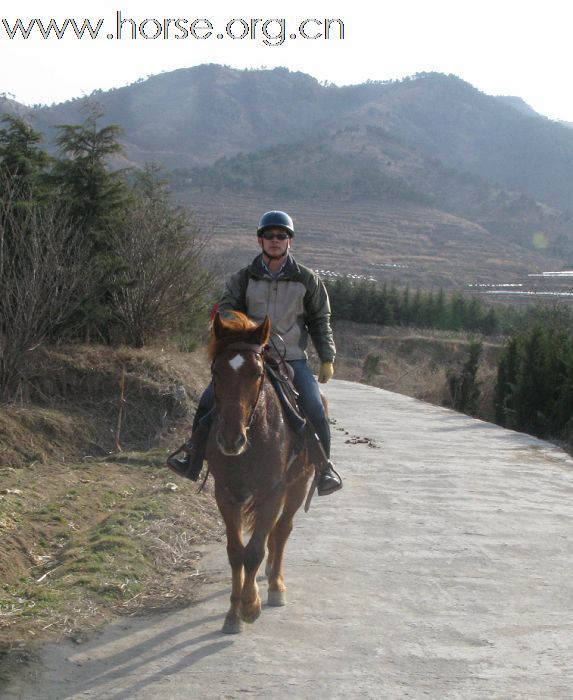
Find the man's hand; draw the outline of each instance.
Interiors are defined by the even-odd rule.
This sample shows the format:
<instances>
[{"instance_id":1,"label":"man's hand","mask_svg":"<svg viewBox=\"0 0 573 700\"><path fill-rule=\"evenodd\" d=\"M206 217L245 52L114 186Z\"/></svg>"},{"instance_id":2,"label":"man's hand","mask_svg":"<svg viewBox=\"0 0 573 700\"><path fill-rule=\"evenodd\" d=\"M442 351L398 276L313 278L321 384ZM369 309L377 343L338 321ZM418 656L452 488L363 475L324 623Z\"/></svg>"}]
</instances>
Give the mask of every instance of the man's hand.
<instances>
[{"instance_id":1,"label":"man's hand","mask_svg":"<svg viewBox=\"0 0 573 700\"><path fill-rule=\"evenodd\" d=\"M333 377L334 371L334 362L323 362L321 365L318 376L318 383L326 383Z\"/></svg>"}]
</instances>

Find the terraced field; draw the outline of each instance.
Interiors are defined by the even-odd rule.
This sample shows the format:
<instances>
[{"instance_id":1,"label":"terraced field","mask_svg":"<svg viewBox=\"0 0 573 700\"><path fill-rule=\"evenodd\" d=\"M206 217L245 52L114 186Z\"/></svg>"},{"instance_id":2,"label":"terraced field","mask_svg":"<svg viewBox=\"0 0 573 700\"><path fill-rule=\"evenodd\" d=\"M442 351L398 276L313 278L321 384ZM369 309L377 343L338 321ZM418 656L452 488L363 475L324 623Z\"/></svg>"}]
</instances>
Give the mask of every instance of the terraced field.
<instances>
[{"instance_id":1,"label":"terraced field","mask_svg":"<svg viewBox=\"0 0 573 700\"><path fill-rule=\"evenodd\" d=\"M561 268L564 262L527 249L468 220L437 210L410 204L401 205L366 201L318 201L284 198L279 201L256 195L246 197L233 193L198 191L178 193L178 200L197 212L211 238L213 259L227 272L250 260L256 253L255 226L262 212L273 208L284 209L294 217L296 229L295 253L304 263L314 268L346 274L372 276L379 281L424 288L443 287L447 289L464 289L468 284L508 282L520 280L529 273Z\"/></svg>"}]
</instances>

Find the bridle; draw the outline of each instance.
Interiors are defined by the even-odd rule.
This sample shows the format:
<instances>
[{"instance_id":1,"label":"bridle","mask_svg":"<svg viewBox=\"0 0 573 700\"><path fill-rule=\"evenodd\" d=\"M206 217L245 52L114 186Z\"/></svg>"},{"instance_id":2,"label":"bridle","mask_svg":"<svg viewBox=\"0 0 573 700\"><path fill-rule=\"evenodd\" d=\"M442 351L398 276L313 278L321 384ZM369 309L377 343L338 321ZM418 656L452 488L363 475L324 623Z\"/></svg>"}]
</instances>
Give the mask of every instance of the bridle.
<instances>
[{"instance_id":1,"label":"bridle","mask_svg":"<svg viewBox=\"0 0 573 700\"><path fill-rule=\"evenodd\" d=\"M260 379L257 394L251 413L249 420L246 427L246 433L250 430L262 393L265 376L265 369L264 346L257 344L253 344L242 341L238 341L229 344L221 351L224 352L231 350L241 352L251 352L260 357L263 365L263 372ZM219 354L213 361L211 366L211 370L213 385L215 385L214 367L220 356Z\"/></svg>"}]
</instances>

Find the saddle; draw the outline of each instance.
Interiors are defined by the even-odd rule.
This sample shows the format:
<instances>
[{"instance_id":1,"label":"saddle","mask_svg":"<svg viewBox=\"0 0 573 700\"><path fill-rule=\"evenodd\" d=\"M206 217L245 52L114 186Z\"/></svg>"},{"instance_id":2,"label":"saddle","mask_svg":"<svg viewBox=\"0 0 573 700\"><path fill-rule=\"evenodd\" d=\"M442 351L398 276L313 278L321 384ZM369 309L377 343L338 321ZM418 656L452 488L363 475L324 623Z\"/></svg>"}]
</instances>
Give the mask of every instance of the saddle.
<instances>
[{"instance_id":1,"label":"saddle","mask_svg":"<svg viewBox=\"0 0 573 700\"><path fill-rule=\"evenodd\" d=\"M307 422L301 413L298 403L298 393L293 384L294 372L291 366L279 357L268 346L264 349L265 365L267 375L272 384L283 407L289 425L297 437L297 447L296 451L298 452L302 446L304 430L306 426Z\"/></svg>"}]
</instances>

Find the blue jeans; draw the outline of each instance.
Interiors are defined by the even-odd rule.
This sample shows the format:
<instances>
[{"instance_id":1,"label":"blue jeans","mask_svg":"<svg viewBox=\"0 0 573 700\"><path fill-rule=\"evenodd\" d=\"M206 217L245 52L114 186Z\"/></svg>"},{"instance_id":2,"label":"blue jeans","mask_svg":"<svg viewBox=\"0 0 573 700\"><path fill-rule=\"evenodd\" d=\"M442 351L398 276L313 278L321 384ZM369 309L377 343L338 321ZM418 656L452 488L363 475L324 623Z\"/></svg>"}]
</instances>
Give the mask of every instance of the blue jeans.
<instances>
[{"instance_id":1,"label":"blue jeans","mask_svg":"<svg viewBox=\"0 0 573 700\"><path fill-rule=\"evenodd\" d=\"M299 403L302 410L311 422L319 438L327 457L330 458L330 444L331 440L329 423L323 406L317 381L308 365L305 359L293 360L289 362L294 371L294 385L299 394ZM214 406L214 393L212 381L210 382L200 399L193 425L194 431L200 421L209 426L212 419L211 412Z\"/></svg>"}]
</instances>

